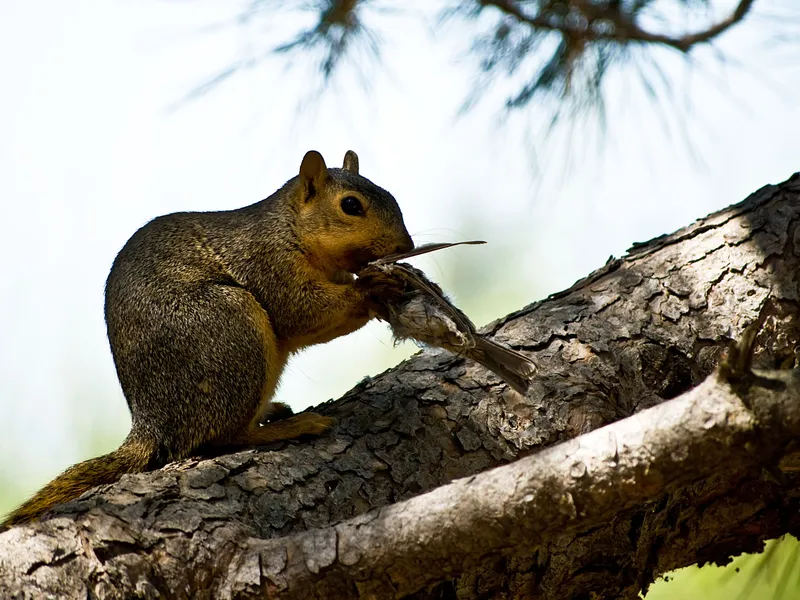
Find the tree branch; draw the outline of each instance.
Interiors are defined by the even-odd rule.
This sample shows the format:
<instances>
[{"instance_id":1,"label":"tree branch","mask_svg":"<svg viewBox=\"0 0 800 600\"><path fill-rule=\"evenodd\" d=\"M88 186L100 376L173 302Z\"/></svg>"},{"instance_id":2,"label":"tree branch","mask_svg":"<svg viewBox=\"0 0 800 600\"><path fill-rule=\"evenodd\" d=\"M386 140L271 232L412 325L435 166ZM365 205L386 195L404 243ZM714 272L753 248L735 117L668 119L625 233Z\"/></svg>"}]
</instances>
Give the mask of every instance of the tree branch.
<instances>
[{"instance_id":1,"label":"tree branch","mask_svg":"<svg viewBox=\"0 0 800 600\"><path fill-rule=\"evenodd\" d=\"M482 6L491 6L534 29L546 31L557 31L569 37L591 41L608 40L620 43L637 42L659 44L671 47L685 53L698 44L708 42L743 20L753 5L754 0L742 0L728 17L702 31L677 37L647 31L638 26L631 18L614 5L602 5L590 2L571 2L569 9L577 9L584 18L586 22L571 26L565 19L551 19L544 15L528 15L512 0L478 0ZM594 27L594 23L610 23L612 27Z\"/></svg>"},{"instance_id":2,"label":"tree branch","mask_svg":"<svg viewBox=\"0 0 800 600\"><path fill-rule=\"evenodd\" d=\"M800 437L800 371L763 373L746 391L746 406L739 397L736 388L714 374L700 386L671 401L526 458L473 477L463 479L407 501L379 509L337 525L273 540L248 540L236 564L245 565L261 560L263 577L275 595L289 599L365 597L375 599L404 597L429 585L482 565L487 559L543 549L561 536L592 529L635 507L655 501L689 483L711 477L745 472L760 464L774 464L786 444ZM260 578L253 587L234 591L256 592L262 584Z\"/></svg>"}]
</instances>

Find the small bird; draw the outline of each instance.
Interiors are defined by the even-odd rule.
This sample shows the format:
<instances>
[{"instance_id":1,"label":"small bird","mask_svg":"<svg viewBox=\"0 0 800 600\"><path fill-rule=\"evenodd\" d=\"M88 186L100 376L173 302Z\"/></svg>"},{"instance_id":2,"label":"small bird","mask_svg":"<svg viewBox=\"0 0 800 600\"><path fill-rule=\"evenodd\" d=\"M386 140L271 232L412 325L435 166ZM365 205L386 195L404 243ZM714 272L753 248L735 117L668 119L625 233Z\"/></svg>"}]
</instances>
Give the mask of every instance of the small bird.
<instances>
[{"instance_id":1,"label":"small bird","mask_svg":"<svg viewBox=\"0 0 800 600\"><path fill-rule=\"evenodd\" d=\"M388 322L396 340L412 339L428 345L445 349L457 355L463 355L481 364L496 374L517 392L524 395L536 370L535 364L526 356L499 344L476 332L475 326L467 316L449 301L440 287L428 279L422 271L408 264L398 261L429 252L462 244L483 244L482 240L456 243L426 244L406 253L390 255L370 263L357 275L381 282L386 286L397 290L396 294L384 296L383 312L378 317Z\"/></svg>"}]
</instances>

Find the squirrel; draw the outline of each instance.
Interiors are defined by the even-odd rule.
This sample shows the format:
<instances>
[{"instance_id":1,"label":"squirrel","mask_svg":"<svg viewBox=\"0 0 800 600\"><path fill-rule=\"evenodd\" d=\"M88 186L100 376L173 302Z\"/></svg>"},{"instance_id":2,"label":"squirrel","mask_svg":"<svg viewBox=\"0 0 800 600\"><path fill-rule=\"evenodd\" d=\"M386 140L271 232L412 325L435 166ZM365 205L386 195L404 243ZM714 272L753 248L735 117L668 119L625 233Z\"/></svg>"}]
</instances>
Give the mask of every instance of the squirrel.
<instances>
[{"instance_id":1,"label":"squirrel","mask_svg":"<svg viewBox=\"0 0 800 600\"><path fill-rule=\"evenodd\" d=\"M215 212L183 212L157 217L135 232L116 257L105 286L105 314L108 336L118 377L132 416L131 431L118 449L69 468L6 518L0 530L36 519L56 505L76 498L95 486L116 482L124 474L155 470L171 462L202 454L214 454L309 435L321 435L334 424L331 418L307 411L293 416L289 406L271 401L289 356L303 348L328 341L361 328L381 310L381 299L398 291L381 278L354 277L369 261L415 248L393 195L359 174L359 159L353 151L346 152L342 169L328 168L321 154L312 150L304 155L298 175L266 199L240 209Z\"/></svg>"}]
</instances>

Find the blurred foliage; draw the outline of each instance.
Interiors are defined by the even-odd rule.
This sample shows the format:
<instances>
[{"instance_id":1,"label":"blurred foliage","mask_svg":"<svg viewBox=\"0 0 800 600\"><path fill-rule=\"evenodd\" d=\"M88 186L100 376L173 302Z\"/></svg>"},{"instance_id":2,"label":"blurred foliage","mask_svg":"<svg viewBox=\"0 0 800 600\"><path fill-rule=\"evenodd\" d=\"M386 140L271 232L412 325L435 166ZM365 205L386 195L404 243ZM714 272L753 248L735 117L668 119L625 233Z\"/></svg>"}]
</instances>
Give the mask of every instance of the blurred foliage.
<instances>
[{"instance_id":1,"label":"blurred foliage","mask_svg":"<svg viewBox=\"0 0 800 600\"><path fill-rule=\"evenodd\" d=\"M478 74L472 95L463 103L466 110L503 79L511 87L503 103L507 112L526 108L536 101L537 111L548 110L552 116L551 125L590 111L604 124L604 85L613 71L625 69L636 74L647 94L661 106L672 98L670 77L662 67L663 49L683 58L689 66L696 64L695 56L697 48L713 46L721 37L744 21L766 21L771 41L786 42L797 39L797 26L800 22L798 3L788 0L742 0L719 2L708 0L440 0L423 4L386 0L250 0L235 22L242 27L268 22L273 28L262 36L262 45L250 56L227 67L190 93L189 98L204 94L240 70L257 67L263 60L278 55L311 63L320 75L320 90L324 89L345 63L355 67L366 87L379 66L383 37L402 16L426 25L433 14L435 32L455 22L461 37L468 40L464 52L473 58ZM756 5L767 7L771 13L756 11ZM433 41L441 44L443 37L435 34ZM402 49L402 40L393 40Z\"/></svg>"},{"instance_id":2,"label":"blurred foliage","mask_svg":"<svg viewBox=\"0 0 800 600\"><path fill-rule=\"evenodd\" d=\"M725 567L707 566L700 568L693 566L675 571L658 580L644 597L648 600L671 600L676 597L685 600L793 600L800 597L800 571L798 563L800 559L800 542L788 534L780 539L767 542L764 553L758 555L746 554L738 557Z\"/></svg>"}]
</instances>

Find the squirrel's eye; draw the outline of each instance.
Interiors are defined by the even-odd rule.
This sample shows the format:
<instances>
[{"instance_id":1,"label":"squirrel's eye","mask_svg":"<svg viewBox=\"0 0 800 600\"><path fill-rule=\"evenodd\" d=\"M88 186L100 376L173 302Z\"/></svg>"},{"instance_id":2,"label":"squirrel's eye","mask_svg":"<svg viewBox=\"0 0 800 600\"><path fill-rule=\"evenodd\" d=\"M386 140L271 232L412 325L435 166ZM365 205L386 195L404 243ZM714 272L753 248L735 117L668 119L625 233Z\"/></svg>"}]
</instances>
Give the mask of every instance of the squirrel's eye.
<instances>
[{"instance_id":1,"label":"squirrel's eye","mask_svg":"<svg viewBox=\"0 0 800 600\"><path fill-rule=\"evenodd\" d=\"M340 203L341 208L344 213L351 216L360 216L364 214L364 210L362 205L358 198L351 196L349 196L342 199Z\"/></svg>"}]
</instances>

